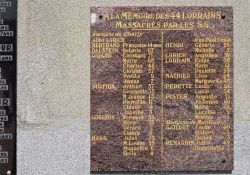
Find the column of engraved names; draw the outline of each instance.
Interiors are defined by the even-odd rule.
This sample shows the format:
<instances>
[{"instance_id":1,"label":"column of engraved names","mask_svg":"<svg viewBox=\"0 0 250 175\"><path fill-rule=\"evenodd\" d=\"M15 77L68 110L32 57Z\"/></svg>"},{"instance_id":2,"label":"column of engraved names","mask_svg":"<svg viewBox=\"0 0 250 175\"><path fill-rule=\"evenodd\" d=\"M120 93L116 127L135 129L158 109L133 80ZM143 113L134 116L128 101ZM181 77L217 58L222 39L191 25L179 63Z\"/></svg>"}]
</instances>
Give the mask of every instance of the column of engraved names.
<instances>
[{"instance_id":1,"label":"column of engraved names","mask_svg":"<svg viewBox=\"0 0 250 175\"><path fill-rule=\"evenodd\" d=\"M232 111L231 93L232 89L231 74L231 59L232 55L231 54L232 50L232 46L231 42L232 42L230 38L226 39L225 39L223 43L225 49L224 58L223 78L223 82L224 88L223 86L224 100L223 105L225 110L225 114L223 117L227 122L225 123L230 123L231 117L230 115ZM225 131L225 139L224 144L226 145L226 149L229 151L230 151L232 142L231 133L231 128L230 124L224 124L223 128Z\"/></svg>"},{"instance_id":2,"label":"column of engraved names","mask_svg":"<svg viewBox=\"0 0 250 175\"><path fill-rule=\"evenodd\" d=\"M222 107L219 101L219 95L223 93L221 91L222 81L220 73L220 68L223 60L221 55L216 52L216 45L218 42L218 38L211 38L207 37L205 38L199 37L195 37L194 41L195 47L195 117L196 121L195 130L195 138L196 144L194 149L200 151L220 151L224 150L224 145L214 145L213 142L215 138L216 132L215 128L219 128L221 124L220 116L218 116L220 108Z\"/></svg>"},{"instance_id":3,"label":"column of engraved names","mask_svg":"<svg viewBox=\"0 0 250 175\"><path fill-rule=\"evenodd\" d=\"M114 79L114 74L110 73L110 69L118 63L117 55L121 46L121 44L124 40L120 32L98 32L96 31L92 33L91 54L91 66L94 66L91 70L93 75L98 74L91 83L91 104L93 108L91 110L91 138L92 144L97 146L101 143L106 143L106 145L110 144L112 140L110 138L113 133L108 131L108 128L111 128L113 122L117 120L117 107L114 107L114 99L112 99L119 89L117 79Z\"/></svg>"},{"instance_id":4,"label":"column of engraved names","mask_svg":"<svg viewBox=\"0 0 250 175\"><path fill-rule=\"evenodd\" d=\"M179 39L175 38L169 39L164 39L164 47L165 49L163 54L164 62L164 97L164 104L168 104L169 108L165 110L164 120L165 124L164 131L167 136L165 139L165 146L172 146L176 149L179 145L188 147L193 145L193 140L189 133L191 129L193 123L192 114L184 105L193 99L193 95L191 92L194 86L193 81L192 75L193 65L193 61L192 54L188 53L189 49L189 43L186 42L184 38ZM174 135L178 135L178 138L173 137ZM183 32L184 31L178 31Z\"/></svg>"},{"instance_id":5,"label":"column of engraved names","mask_svg":"<svg viewBox=\"0 0 250 175\"><path fill-rule=\"evenodd\" d=\"M156 143L156 137L157 137L154 132L154 128L156 121L156 117L154 111L154 107L153 102L155 98L155 71L156 67L155 58L155 53L157 48L161 48L161 45L159 44L148 43L148 72L149 76L148 91L148 115L149 131L148 135L149 139L149 144L148 142L149 147L149 151L151 156L155 155L154 154Z\"/></svg>"},{"instance_id":6,"label":"column of engraved names","mask_svg":"<svg viewBox=\"0 0 250 175\"><path fill-rule=\"evenodd\" d=\"M144 64L147 58L147 53L146 51L147 45L143 43L139 43L135 44L134 43L124 42L122 48L123 70L123 115L122 113L123 119L123 135L124 139L123 144L123 156L138 156L142 152L148 151L148 147L146 141L142 136L142 131L146 124L146 114L144 109L147 104L147 94L146 92L147 88L142 81L142 77L146 68Z\"/></svg>"},{"instance_id":7,"label":"column of engraved names","mask_svg":"<svg viewBox=\"0 0 250 175\"><path fill-rule=\"evenodd\" d=\"M1 94L0 99L0 142L3 142L1 141L12 139L13 137L11 133L6 133L5 128L5 126L9 120L9 118L6 111L6 107L9 107L10 105L10 98L4 98ZM2 70L0 66L0 93L3 94L4 92L8 92L9 88L8 83L7 85L7 80L3 77L2 76ZM6 149L1 143L0 146L0 163L8 163L8 152L2 150ZM0 63L2 62L1 60Z\"/></svg>"},{"instance_id":8,"label":"column of engraved names","mask_svg":"<svg viewBox=\"0 0 250 175\"><path fill-rule=\"evenodd\" d=\"M6 143L13 139L13 134L11 133L6 133L8 129L5 127L8 126L9 118L8 112L9 114L10 110L9 111L10 104L9 92L12 89L9 89L9 83L7 79L4 75L7 75L11 69L8 68L8 64L12 66L13 62L13 57L14 47L13 49L14 45L7 40L10 40L14 38L14 32L11 28L7 21L8 20L2 19L7 15L8 9L9 11L12 6L12 2L10 1L1 1L0 4L0 164L5 164L10 162L8 157L9 155L5 142ZM13 74L12 76L15 74L12 70L11 74ZM3 42L3 41L8 41L8 44L7 42Z\"/></svg>"}]
</instances>

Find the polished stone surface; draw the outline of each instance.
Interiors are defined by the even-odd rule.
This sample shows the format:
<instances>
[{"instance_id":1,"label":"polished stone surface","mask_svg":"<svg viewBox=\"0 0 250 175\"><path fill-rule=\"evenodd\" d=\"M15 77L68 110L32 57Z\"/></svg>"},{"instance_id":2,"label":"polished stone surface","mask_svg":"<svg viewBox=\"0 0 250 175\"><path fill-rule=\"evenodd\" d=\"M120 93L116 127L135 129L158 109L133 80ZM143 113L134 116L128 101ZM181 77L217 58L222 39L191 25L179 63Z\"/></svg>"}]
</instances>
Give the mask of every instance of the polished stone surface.
<instances>
[{"instance_id":1,"label":"polished stone surface","mask_svg":"<svg viewBox=\"0 0 250 175\"><path fill-rule=\"evenodd\" d=\"M228 100L233 104L233 83L223 83L225 78L226 52L229 52L229 69L228 80L233 82L233 48L232 44L233 34L233 10L229 7L99 7L91 9L91 78L91 115L114 115L116 119L108 120L91 120L91 172L148 172L185 171L192 172L211 171L215 172L222 171L231 171L233 167L233 149L232 145L233 123L233 106L228 109L224 108L225 97L224 92L225 86L229 86ZM188 57L189 61L182 63L171 62L170 54L178 53L185 54L184 59ZM169 78L165 76L161 78L161 74L180 73L191 73L189 78ZM194 16L187 20L187 14L199 14L217 14L203 20ZM167 94L185 94L187 99L176 99L164 98ZM166 46L169 42L184 43L182 48ZM217 42L200 42L201 38L216 38ZM166 16L159 18L158 14L174 14L178 14L170 19ZM190 128L175 130L170 126L187 126ZM209 28L201 27L200 22L209 21ZM173 87L167 88L166 85L191 85L177 88ZM101 83L113 85L112 89L103 88ZM209 110L203 109L197 109L196 105L201 107L203 105L208 106ZM126 36L133 32L141 33L137 36ZM107 49L118 49L109 55L108 55ZM151 14L148 16L140 15L139 19L132 14ZM212 115L213 119L201 119L201 117ZM208 113L215 110L215 114L199 115L201 113ZM125 78L135 74L140 78ZM150 115L150 98L152 102L152 115ZM129 109L132 105L138 107L137 110ZM230 117L226 119L222 116L226 115L227 110ZM199 123L219 122L213 125ZM206 60L209 62L203 64L198 60ZM203 81L215 81L219 81L212 83L203 83ZM208 95L214 97L215 101L208 99ZM152 59L150 55L148 49L152 49ZM229 49L226 49L225 41L226 39ZM224 129L225 124L229 126L228 130ZM105 141L96 138L106 137ZM205 126L212 129L200 129ZM151 43L158 46L147 46ZM208 78L197 78L202 75ZM121 27L116 23L125 24ZM149 90L149 83L153 86ZM198 134L205 130L205 134ZM216 70L211 73L207 70ZM127 124L134 121L136 124ZM132 21L135 25L129 25ZM213 59L210 55L216 55ZM174 27L173 23L179 24ZM225 142L230 143L224 146ZM127 114L134 112L137 114ZM181 124L189 122L187 125ZM126 16L127 11L130 15ZM207 95L204 90L209 92ZM168 122L173 124L165 124Z\"/></svg>"}]
</instances>

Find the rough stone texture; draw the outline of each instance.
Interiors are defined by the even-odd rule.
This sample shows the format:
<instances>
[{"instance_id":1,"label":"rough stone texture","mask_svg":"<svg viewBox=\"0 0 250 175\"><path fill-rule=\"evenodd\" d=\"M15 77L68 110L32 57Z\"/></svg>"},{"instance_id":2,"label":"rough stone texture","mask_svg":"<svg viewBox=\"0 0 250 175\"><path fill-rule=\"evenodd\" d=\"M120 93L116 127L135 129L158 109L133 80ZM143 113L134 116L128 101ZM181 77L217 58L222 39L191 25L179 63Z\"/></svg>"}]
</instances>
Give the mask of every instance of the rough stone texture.
<instances>
[{"instance_id":1,"label":"rough stone texture","mask_svg":"<svg viewBox=\"0 0 250 175\"><path fill-rule=\"evenodd\" d=\"M175 0L166 1L162 0L148 1L150 0L122 0L118 1L112 0L99 0L95 1L85 0L29 0L19 0L18 41L18 148L18 160L17 164L18 168L18 175L66 175L71 174L78 175L89 174L89 77L89 6L123 5L170 6L180 5L219 6L232 5L234 8L234 47L235 53L234 57L235 85L235 118L236 122L235 141L235 169L233 174L242 175L246 175L250 174L250 152L249 148L250 142L249 136L250 132L250 123L245 121L250 120L250 103L249 99L250 89L249 69L250 61L248 53L250 48L250 24L250 1L244 0L221 1Z\"/></svg>"}]
</instances>

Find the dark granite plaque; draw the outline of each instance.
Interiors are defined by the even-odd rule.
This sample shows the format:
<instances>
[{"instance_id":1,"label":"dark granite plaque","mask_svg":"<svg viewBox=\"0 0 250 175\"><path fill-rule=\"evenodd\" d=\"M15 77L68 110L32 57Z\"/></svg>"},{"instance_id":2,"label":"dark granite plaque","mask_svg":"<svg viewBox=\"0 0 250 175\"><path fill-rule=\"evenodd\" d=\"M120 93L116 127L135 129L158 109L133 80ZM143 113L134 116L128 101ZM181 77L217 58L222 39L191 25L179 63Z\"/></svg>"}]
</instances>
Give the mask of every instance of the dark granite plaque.
<instances>
[{"instance_id":1,"label":"dark granite plaque","mask_svg":"<svg viewBox=\"0 0 250 175\"><path fill-rule=\"evenodd\" d=\"M233 9L229 7L93 7L91 11L91 120L91 173L106 172L223 172L231 172L233 168Z\"/></svg>"},{"instance_id":2,"label":"dark granite plaque","mask_svg":"<svg viewBox=\"0 0 250 175\"><path fill-rule=\"evenodd\" d=\"M12 175L16 174L16 42L17 20L17 0L0 0L0 175Z\"/></svg>"}]
</instances>

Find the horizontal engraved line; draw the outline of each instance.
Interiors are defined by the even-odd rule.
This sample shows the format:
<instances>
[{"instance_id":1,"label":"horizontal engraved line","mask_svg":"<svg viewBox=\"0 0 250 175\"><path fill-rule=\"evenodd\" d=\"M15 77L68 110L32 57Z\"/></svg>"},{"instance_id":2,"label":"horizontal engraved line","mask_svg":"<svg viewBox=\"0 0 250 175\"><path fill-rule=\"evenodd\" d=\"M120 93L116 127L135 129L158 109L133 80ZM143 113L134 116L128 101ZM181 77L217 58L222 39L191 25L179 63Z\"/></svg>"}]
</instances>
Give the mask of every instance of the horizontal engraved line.
<instances>
[{"instance_id":1,"label":"horizontal engraved line","mask_svg":"<svg viewBox=\"0 0 250 175\"><path fill-rule=\"evenodd\" d=\"M133 30L184 30L182 31L187 30L194 30L190 28L184 29L153 29L147 28L149 29L130 29Z\"/></svg>"}]
</instances>

